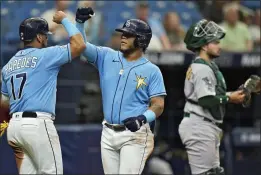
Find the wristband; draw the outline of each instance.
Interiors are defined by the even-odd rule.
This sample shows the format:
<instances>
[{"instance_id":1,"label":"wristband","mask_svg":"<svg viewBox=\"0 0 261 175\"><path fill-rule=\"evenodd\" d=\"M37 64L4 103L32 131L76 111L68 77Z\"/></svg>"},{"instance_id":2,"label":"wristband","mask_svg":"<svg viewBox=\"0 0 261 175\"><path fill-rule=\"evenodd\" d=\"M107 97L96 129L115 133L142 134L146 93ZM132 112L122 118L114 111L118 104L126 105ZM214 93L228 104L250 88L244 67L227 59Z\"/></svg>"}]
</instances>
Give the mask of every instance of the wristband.
<instances>
[{"instance_id":1,"label":"wristband","mask_svg":"<svg viewBox=\"0 0 261 175\"><path fill-rule=\"evenodd\" d=\"M84 28L85 28L84 23L80 23L76 22L76 27L82 35L85 43L87 42L87 39Z\"/></svg>"},{"instance_id":2,"label":"wristband","mask_svg":"<svg viewBox=\"0 0 261 175\"><path fill-rule=\"evenodd\" d=\"M143 115L146 117L147 123L149 123L155 120L156 119L156 115L152 110L149 110L145 111Z\"/></svg>"},{"instance_id":3,"label":"wristband","mask_svg":"<svg viewBox=\"0 0 261 175\"><path fill-rule=\"evenodd\" d=\"M229 102L229 96L225 95L226 96L222 96L218 99L220 100L220 104L225 104Z\"/></svg>"},{"instance_id":4,"label":"wristband","mask_svg":"<svg viewBox=\"0 0 261 175\"><path fill-rule=\"evenodd\" d=\"M69 36L69 37L73 37L72 36L77 34L81 32L75 27L75 25L70 22L68 18L64 18L61 22L66 30Z\"/></svg>"}]
</instances>

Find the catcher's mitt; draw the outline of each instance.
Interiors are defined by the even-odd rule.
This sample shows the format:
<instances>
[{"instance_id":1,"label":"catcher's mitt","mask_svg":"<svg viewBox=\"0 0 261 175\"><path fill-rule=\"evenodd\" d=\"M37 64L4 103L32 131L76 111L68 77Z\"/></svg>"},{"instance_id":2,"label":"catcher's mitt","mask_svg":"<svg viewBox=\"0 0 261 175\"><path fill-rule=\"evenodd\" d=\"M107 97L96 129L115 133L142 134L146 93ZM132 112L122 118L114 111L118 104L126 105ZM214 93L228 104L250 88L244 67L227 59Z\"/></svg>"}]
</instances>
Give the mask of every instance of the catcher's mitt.
<instances>
[{"instance_id":1,"label":"catcher's mitt","mask_svg":"<svg viewBox=\"0 0 261 175\"><path fill-rule=\"evenodd\" d=\"M2 135L3 135L5 131L8 126L8 122L4 121L2 122L4 123L0 123L0 137L2 137Z\"/></svg>"},{"instance_id":2,"label":"catcher's mitt","mask_svg":"<svg viewBox=\"0 0 261 175\"><path fill-rule=\"evenodd\" d=\"M246 81L244 84L239 87L239 89L243 90L246 95L246 96L242 104L244 108L245 107L249 107L251 103L251 99L252 93L257 94L259 94L261 91L261 78L259 76L255 75L251 75Z\"/></svg>"}]
</instances>

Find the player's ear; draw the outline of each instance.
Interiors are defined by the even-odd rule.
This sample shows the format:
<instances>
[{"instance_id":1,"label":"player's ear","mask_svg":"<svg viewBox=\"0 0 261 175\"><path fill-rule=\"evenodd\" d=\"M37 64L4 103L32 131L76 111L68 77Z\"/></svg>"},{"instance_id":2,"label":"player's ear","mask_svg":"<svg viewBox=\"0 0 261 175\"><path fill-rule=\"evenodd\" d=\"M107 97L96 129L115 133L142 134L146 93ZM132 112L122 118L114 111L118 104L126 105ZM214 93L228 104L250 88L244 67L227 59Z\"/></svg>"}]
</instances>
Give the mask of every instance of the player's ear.
<instances>
[{"instance_id":1,"label":"player's ear","mask_svg":"<svg viewBox=\"0 0 261 175\"><path fill-rule=\"evenodd\" d=\"M207 49L207 45L205 45L200 48L204 51L208 50Z\"/></svg>"},{"instance_id":2,"label":"player's ear","mask_svg":"<svg viewBox=\"0 0 261 175\"><path fill-rule=\"evenodd\" d=\"M43 41L43 36L39 34L38 35L37 33L36 38L39 43L42 43Z\"/></svg>"},{"instance_id":3,"label":"player's ear","mask_svg":"<svg viewBox=\"0 0 261 175\"><path fill-rule=\"evenodd\" d=\"M41 43L41 37L38 33L36 36L37 41L40 43Z\"/></svg>"}]
</instances>

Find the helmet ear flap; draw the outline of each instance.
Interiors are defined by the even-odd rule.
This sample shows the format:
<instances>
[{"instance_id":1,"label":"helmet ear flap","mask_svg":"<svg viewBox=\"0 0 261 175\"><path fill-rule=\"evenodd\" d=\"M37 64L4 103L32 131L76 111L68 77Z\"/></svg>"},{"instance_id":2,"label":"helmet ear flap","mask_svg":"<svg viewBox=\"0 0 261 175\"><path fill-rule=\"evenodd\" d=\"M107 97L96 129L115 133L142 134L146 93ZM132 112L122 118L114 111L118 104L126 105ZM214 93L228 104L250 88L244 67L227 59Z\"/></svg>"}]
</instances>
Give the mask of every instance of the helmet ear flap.
<instances>
[{"instance_id":1,"label":"helmet ear flap","mask_svg":"<svg viewBox=\"0 0 261 175\"><path fill-rule=\"evenodd\" d=\"M137 47L144 48L146 44L145 45L145 40L146 40L145 36L136 36L135 40L134 41L134 46Z\"/></svg>"},{"instance_id":2,"label":"helmet ear flap","mask_svg":"<svg viewBox=\"0 0 261 175\"><path fill-rule=\"evenodd\" d=\"M135 48L140 47L139 44L139 40L137 35L134 41L134 46Z\"/></svg>"}]
</instances>

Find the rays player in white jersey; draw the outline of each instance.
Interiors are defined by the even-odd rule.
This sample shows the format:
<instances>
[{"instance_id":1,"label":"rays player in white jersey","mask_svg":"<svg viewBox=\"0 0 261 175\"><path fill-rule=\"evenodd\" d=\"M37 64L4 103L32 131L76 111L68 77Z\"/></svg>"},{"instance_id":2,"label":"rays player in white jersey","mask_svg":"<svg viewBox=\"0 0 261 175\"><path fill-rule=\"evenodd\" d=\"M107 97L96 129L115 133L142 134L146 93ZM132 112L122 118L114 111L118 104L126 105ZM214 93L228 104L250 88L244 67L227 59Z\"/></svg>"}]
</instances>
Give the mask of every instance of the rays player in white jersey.
<instances>
[{"instance_id":1,"label":"rays player in white jersey","mask_svg":"<svg viewBox=\"0 0 261 175\"><path fill-rule=\"evenodd\" d=\"M101 151L104 174L140 174L143 170L146 160L153 150L154 144L154 135L149 126L162 114L164 106L164 98L166 95L162 74L159 68L144 57L143 53L149 45L152 33L149 25L143 21L136 19L131 19L126 21L122 28L115 30L122 33L121 39L120 52L106 47L98 47L88 42L86 38L83 26L85 21L93 15L92 8L82 8L77 10L76 17L77 27L83 35L86 42L86 48L83 54L87 59L88 62L92 64L98 69L100 77L100 85L102 93L103 111L104 115L103 128L101 139Z\"/></svg>"},{"instance_id":2,"label":"rays player in white jersey","mask_svg":"<svg viewBox=\"0 0 261 175\"><path fill-rule=\"evenodd\" d=\"M70 43L63 46L59 46L47 47L48 34L50 34L46 20L38 17L25 19L20 25L19 31L20 39L24 43L25 47L16 53L2 69L1 105L6 106L10 104L10 113L11 117L7 131L7 137L8 143L14 151L16 160L17 168L20 174L63 174L63 168L62 157L59 139L56 129L53 123L55 116L56 94L57 76L62 65L68 63L74 58L78 57L86 47L82 36L77 28L68 19L63 11L59 11L54 14L53 21L58 24L62 24L65 28L70 38Z\"/></svg>"},{"instance_id":3,"label":"rays player in white jersey","mask_svg":"<svg viewBox=\"0 0 261 175\"><path fill-rule=\"evenodd\" d=\"M212 61L220 55L220 48L219 43L222 38L225 37L225 33L214 21L201 20L190 27L184 40L188 49L194 52L197 56L193 61L187 71L184 90L187 101L184 108L184 117L179 127L179 133L182 141L186 148L191 169L192 175L224 175L224 169L220 167L219 152L220 138L222 131L219 125L223 122L223 118L225 114L225 105L228 103L233 103L238 104L242 103L246 95L240 90L228 93L225 80L217 65Z\"/></svg>"}]
</instances>

